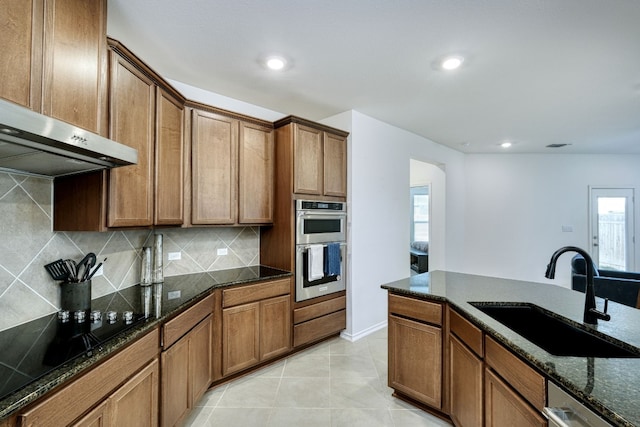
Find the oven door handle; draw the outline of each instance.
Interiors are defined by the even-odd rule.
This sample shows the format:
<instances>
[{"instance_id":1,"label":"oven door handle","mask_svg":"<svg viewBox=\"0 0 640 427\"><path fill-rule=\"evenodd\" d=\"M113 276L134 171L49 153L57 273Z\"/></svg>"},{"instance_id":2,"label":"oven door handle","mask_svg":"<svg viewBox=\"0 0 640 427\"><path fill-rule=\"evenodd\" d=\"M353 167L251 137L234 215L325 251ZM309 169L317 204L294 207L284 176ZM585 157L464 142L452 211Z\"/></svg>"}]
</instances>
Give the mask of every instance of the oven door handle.
<instances>
[{"instance_id":1,"label":"oven door handle","mask_svg":"<svg viewBox=\"0 0 640 427\"><path fill-rule=\"evenodd\" d=\"M298 211L297 214L298 217L307 217L311 218L316 217L322 217L329 216L334 217L338 219L346 218L347 215L346 212L336 211L329 211L325 212L317 211Z\"/></svg>"},{"instance_id":2,"label":"oven door handle","mask_svg":"<svg viewBox=\"0 0 640 427\"><path fill-rule=\"evenodd\" d=\"M315 246L312 244L308 244L310 245L296 245L296 247L297 251L302 252L308 249L312 246ZM348 245L345 243L340 243L340 248L345 247ZM327 244L319 243L318 244L318 245L322 245L323 247L327 247Z\"/></svg>"}]
</instances>

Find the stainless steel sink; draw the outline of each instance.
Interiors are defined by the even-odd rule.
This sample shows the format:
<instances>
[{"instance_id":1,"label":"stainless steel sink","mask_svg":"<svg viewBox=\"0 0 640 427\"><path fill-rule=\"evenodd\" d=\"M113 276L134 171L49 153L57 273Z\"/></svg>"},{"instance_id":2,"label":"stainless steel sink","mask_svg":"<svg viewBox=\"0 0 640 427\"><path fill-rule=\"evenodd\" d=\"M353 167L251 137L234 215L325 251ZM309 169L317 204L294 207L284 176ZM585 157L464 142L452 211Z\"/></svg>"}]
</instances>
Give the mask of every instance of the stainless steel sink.
<instances>
[{"instance_id":1,"label":"stainless steel sink","mask_svg":"<svg viewBox=\"0 0 640 427\"><path fill-rule=\"evenodd\" d=\"M564 318L533 304L527 303L507 303L469 302L475 307L533 343L553 355L562 356L612 358L640 358L640 351L629 348L623 343L605 335L601 336L581 328L579 324Z\"/></svg>"}]
</instances>

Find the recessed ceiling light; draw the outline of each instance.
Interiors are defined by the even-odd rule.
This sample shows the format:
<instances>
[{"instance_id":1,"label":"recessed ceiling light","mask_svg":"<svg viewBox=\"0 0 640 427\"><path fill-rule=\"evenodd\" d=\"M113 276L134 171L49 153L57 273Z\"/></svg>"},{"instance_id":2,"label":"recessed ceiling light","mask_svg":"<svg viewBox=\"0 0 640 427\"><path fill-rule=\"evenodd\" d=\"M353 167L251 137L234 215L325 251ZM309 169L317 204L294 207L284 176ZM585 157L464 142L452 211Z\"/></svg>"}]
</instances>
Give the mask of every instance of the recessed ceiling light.
<instances>
[{"instance_id":1,"label":"recessed ceiling light","mask_svg":"<svg viewBox=\"0 0 640 427\"><path fill-rule=\"evenodd\" d=\"M499 145L503 148L508 148L512 146L512 143L508 141L506 141L502 143Z\"/></svg>"},{"instance_id":2,"label":"recessed ceiling light","mask_svg":"<svg viewBox=\"0 0 640 427\"><path fill-rule=\"evenodd\" d=\"M268 68L275 71L283 70L284 69L286 65L286 61L285 59L281 57L271 56L266 59L265 63L267 67Z\"/></svg>"},{"instance_id":3,"label":"recessed ceiling light","mask_svg":"<svg viewBox=\"0 0 640 427\"><path fill-rule=\"evenodd\" d=\"M460 67L462 64L464 60L462 57L458 56L450 56L445 58L444 58L441 64L442 69L447 70L454 70Z\"/></svg>"}]
</instances>

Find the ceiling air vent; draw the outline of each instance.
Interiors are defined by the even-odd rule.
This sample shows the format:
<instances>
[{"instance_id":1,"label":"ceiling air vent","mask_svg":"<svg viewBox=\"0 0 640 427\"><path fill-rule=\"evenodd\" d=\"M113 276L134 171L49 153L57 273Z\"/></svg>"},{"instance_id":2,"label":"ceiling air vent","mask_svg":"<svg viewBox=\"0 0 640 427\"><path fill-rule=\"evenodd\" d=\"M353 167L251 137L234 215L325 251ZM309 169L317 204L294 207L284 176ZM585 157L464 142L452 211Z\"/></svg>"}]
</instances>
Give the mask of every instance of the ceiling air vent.
<instances>
[{"instance_id":1,"label":"ceiling air vent","mask_svg":"<svg viewBox=\"0 0 640 427\"><path fill-rule=\"evenodd\" d=\"M572 144L566 143L553 143L555 144L550 144L545 147L548 148L561 148Z\"/></svg>"}]
</instances>

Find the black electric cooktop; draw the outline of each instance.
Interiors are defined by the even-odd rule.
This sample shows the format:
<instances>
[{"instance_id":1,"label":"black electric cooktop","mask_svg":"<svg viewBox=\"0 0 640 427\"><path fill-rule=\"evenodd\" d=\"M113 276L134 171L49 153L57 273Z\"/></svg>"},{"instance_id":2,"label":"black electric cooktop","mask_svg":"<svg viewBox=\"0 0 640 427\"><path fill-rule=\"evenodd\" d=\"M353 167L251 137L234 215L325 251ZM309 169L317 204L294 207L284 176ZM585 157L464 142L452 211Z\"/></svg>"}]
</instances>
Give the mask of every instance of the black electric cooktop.
<instances>
[{"instance_id":1,"label":"black electric cooktop","mask_svg":"<svg viewBox=\"0 0 640 427\"><path fill-rule=\"evenodd\" d=\"M0 401L12 394L16 394L48 373L79 358L89 356L108 341L137 327L147 320L142 317L141 286L133 286L104 296L91 301L91 309L85 312L85 321L76 321L74 313L69 311L69 321L63 322L55 313L0 332ZM290 272L259 266L249 266L240 268L168 277L158 289L162 296L159 307L154 306L150 316L153 321L169 316L190 305L201 295L214 287L245 283L274 278L291 276ZM91 311L101 311L101 320L91 320ZM111 311L117 313L116 322L110 322L106 314ZM124 319L124 312L132 312L132 318L129 322Z\"/></svg>"},{"instance_id":2,"label":"black electric cooktop","mask_svg":"<svg viewBox=\"0 0 640 427\"><path fill-rule=\"evenodd\" d=\"M0 400L68 362L78 358L90 356L106 342L145 321L144 315L138 314L139 305L135 294L129 295L117 293L104 306L83 312L84 319L76 319L83 316L72 312L52 314L10 329L0 332Z\"/></svg>"}]
</instances>

